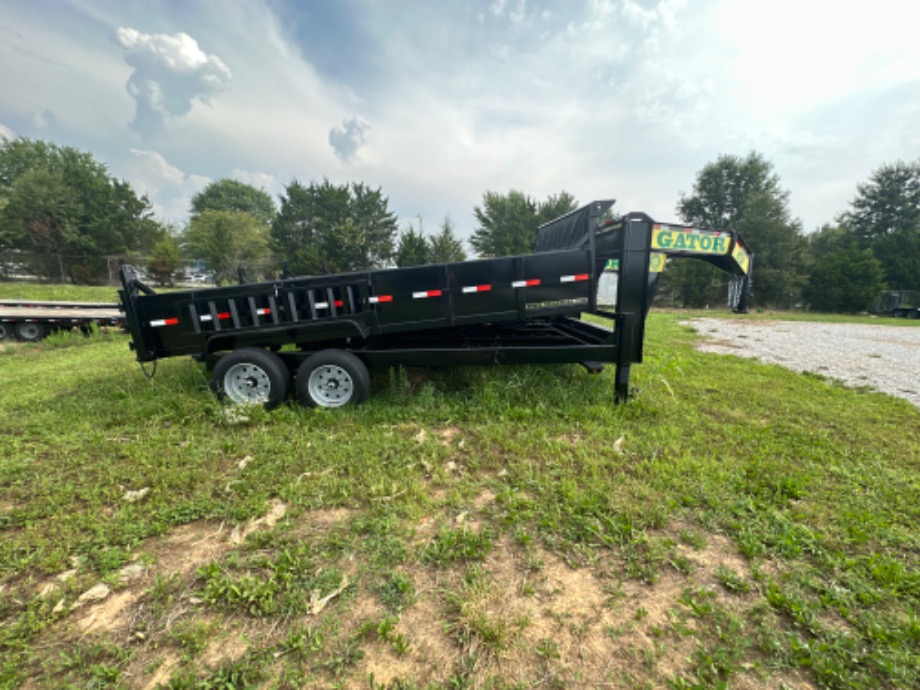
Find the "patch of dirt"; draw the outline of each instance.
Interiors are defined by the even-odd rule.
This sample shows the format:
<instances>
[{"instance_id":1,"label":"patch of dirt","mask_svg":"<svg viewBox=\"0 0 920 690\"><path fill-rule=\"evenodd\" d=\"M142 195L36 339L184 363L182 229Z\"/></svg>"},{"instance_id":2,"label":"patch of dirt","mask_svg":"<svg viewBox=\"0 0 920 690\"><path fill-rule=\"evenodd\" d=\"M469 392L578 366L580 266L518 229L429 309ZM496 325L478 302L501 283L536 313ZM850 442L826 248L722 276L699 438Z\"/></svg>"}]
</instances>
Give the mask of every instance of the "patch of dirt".
<instances>
[{"instance_id":1,"label":"patch of dirt","mask_svg":"<svg viewBox=\"0 0 920 690\"><path fill-rule=\"evenodd\" d=\"M454 574L427 570L410 573L416 590L416 603L401 613L395 633L403 636L409 643L409 650L402 656L398 656L393 646L380 641L365 648L365 654L355 677L363 679L372 673L377 684L387 686L398 679L411 679L421 686L434 682L443 682L450 676L460 657L461 651L445 633L444 624L443 592L456 584ZM383 614L378 603L377 608Z\"/></svg>"},{"instance_id":2,"label":"patch of dirt","mask_svg":"<svg viewBox=\"0 0 920 690\"><path fill-rule=\"evenodd\" d=\"M93 607L77 621L77 627L85 634L101 632L123 634L128 632L133 618L133 608L141 597L141 592L126 590L108 596L103 602Z\"/></svg>"},{"instance_id":3,"label":"patch of dirt","mask_svg":"<svg viewBox=\"0 0 920 690\"><path fill-rule=\"evenodd\" d=\"M159 660L159 664L150 677L141 687L145 690L153 690L156 688L164 686L168 683L174 671L178 668L180 660L179 656L169 651L165 651Z\"/></svg>"},{"instance_id":4,"label":"patch of dirt","mask_svg":"<svg viewBox=\"0 0 920 690\"><path fill-rule=\"evenodd\" d=\"M216 559L232 547L229 541L230 531L224 524L211 521L198 521L175 528L169 535L148 541L140 548L143 552L151 555L154 560L154 567L150 569L163 576L176 575L184 576L190 574L198 567Z\"/></svg>"}]
</instances>

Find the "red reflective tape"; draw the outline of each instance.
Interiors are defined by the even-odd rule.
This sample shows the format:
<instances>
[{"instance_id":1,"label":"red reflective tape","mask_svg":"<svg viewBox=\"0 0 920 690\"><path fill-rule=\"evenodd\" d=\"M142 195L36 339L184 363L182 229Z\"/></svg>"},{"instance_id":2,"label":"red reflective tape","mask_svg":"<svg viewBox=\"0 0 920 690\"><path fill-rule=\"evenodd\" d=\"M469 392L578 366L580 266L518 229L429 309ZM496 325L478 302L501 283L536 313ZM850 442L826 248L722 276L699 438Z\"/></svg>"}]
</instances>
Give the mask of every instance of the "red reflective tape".
<instances>
[{"instance_id":1,"label":"red reflective tape","mask_svg":"<svg viewBox=\"0 0 920 690\"><path fill-rule=\"evenodd\" d=\"M338 308L343 306L343 301L341 300L337 300L334 302L334 306Z\"/></svg>"},{"instance_id":2,"label":"red reflective tape","mask_svg":"<svg viewBox=\"0 0 920 690\"><path fill-rule=\"evenodd\" d=\"M171 326L179 324L179 319L175 317L164 319L150 321L150 326L152 327Z\"/></svg>"},{"instance_id":3,"label":"red reflective tape","mask_svg":"<svg viewBox=\"0 0 920 690\"><path fill-rule=\"evenodd\" d=\"M256 312L259 315L267 315L271 313L271 310L268 308L260 308L262 309L257 309Z\"/></svg>"},{"instance_id":4,"label":"red reflective tape","mask_svg":"<svg viewBox=\"0 0 920 690\"><path fill-rule=\"evenodd\" d=\"M231 316L229 312L221 312L217 314L217 318L221 320L225 320L230 318Z\"/></svg>"},{"instance_id":5,"label":"red reflective tape","mask_svg":"<svg viewBox=\"0 0 920 690\"><path fill-rule=\"evenodd\" d=\"M566 283L569 282L578 282L587 281L589 278L589 274L585 273L586 274L580 274L564 276L560 277L560 282Z\"/></svg>"},{"instance_id":6,"label":"red reflective tape","mask_svg":"<svg viewBox=\"0 0 920 690\"><path fill-rule=\"evenodd\" d=\"M492 286L489 284L481 284L483 285L468 286L462 287L462 292L468 294L470 293L487 292L492 290Z\"/></svg>"},{"instance_id":7,"label":"red reflective tape","mask_svg":"<svg viewBox=\"0 0 920 690\"><path fill-rule=\"evenodd\" d=\"M393 295L380 295L376 296L369 297L369 302L372 304L388 302L393 302Z\"/></svg>"},{"instance_id":8,"label":"red reflective tape","mask_svg":"<svg viewBox=\"0 0 920 690\"><path fill-rule=\"evenodd\" d=\"M413 298L418 299L422 298L437 297L442 295L442 290L431 290L427 291L413 292Z\"/></svg>"},{"instance_id":9,"label":"red reflective tape","mask_svg":"<svg viewBox=\"0 0 920 690\"><path fill-rule=\"evenodd\" d=\"M541 279L528 279L526 280L514 281L511 286L515 288L526 287L539 286L541 283Z\"/></svg>"}]
</instances>

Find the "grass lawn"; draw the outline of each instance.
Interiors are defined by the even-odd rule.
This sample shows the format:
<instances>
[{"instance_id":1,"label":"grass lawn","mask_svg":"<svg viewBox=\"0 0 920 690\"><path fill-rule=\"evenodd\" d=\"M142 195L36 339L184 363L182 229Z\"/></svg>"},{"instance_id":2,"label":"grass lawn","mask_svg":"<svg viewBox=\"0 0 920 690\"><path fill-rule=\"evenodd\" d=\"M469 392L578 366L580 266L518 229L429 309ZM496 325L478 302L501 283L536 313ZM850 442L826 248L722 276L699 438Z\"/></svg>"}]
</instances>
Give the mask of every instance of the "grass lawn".
<instances>
[{"instance_id":1,"label":"grass lawn","mask_svg":"<svg viewBox=\"0 0 920 690\"><path fill-rule=\"evenodd\" d=\"M0 687L327 688L730 688L904 688L920 686L920 410L899 399L852 389L746 360L697 352L683 313L653 313L646 332L646 362L632 369L639 396L626 406L613 406L613 371L590 377L579 366L473 368L376 373L369 403L333 412L286 406L272 412L227 410L212 399L204 371L189 359L164 360L153 380L142 376L122 335L55 336L39 345L0 345Z\"/></svg>"}]
</instances>

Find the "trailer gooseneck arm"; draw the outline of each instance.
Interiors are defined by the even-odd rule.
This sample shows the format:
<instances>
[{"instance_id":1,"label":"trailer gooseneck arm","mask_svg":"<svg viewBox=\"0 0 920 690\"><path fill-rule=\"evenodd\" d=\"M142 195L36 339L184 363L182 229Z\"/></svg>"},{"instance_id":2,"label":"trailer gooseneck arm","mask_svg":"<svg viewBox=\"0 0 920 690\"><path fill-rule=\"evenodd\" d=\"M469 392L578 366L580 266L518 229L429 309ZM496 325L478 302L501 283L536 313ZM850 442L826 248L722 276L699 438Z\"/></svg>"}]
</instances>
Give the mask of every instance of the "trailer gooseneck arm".
<instances>
[{"instance_id":1,"label":"trailer gooseneck arm","mask_svg":"<svg viewBox=\"0 0 920 690\"><path fill-rule=\"evenodd\" d=\"M276 281L158 294L139 282L130 266L123 269L120 295L137 360L143 362L181 355L192 356L213 366L213 386L218 395L238 403L260 403L270 408L284 401L293 382L299 400L307 405L333 407L361 401L369 392L369 369L401 365L438 365L577 362L596 372L607 362L616 365L616 399L628 397L630 365L641 362L645 320L665 256L696 256L745 279L749 275L751 258L737 234L655 223L644 213L631 213L616 220L604 220L613 200L593 202L538 229L535 253L446 264L280 279ZM597 285L605 269L618 272L616 304L612 312L598 306ZM610 327L579 319L584 312L610 319Z\"/></svg>"}]
</instances>

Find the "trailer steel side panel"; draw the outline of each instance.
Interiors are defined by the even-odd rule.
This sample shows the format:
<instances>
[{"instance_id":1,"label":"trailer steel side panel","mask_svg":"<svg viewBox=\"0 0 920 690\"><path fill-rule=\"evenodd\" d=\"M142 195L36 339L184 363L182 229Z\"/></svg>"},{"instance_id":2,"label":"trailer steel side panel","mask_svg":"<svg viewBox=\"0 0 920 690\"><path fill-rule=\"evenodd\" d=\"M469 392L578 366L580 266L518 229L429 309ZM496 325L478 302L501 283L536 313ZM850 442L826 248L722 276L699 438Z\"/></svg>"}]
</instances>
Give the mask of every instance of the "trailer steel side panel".
<instances>
[{"instance_id":1,"label":"trailer steel side panel","mask_svg":"<svg viewBox=\"0 0 920 690\"><path fill-rule=\"evenodd\" d=\"M142 284L128 267L122 269L121 303L139 362L187 354L214 364L223 354L249 347L273 350L292 373L313 353L329 349L348 351L348 355L335 355L344 367L356 357L368 367L492 363L580 362L596 372L603 361L616 364L616 398L628 396L630 364L641 362L645 321L665 255L695 256L746 279L753 259L735 233L655 223L644 213L632 213L615 220L603 220L613 201L597 201L538 228L535 253L444 264L281 279L275 281L159 294ZM611 266L618 273L615 311L609 313L597 309L597 291L601 274ZM584 312L611 319L613 329L581 321Z\"/></svg>"}]
</instances>

